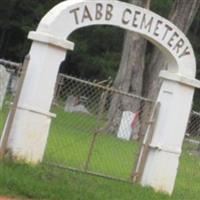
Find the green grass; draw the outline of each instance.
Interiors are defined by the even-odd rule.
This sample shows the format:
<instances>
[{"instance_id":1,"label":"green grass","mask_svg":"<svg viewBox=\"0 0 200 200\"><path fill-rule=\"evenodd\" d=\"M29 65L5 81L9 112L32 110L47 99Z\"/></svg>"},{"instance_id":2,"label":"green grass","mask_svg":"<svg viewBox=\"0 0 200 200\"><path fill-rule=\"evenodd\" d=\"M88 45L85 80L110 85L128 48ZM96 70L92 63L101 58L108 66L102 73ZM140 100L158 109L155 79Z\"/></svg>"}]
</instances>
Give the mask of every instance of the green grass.
<instances>
[{"instance_id":1,"label":"green grass","mask_svg":"<svg viewBox=\"0 0 200 200\"><path fill-rule=\"evenodd\" d=\"M1 111L0 109L0 136L3 130L4 125L8 114L8 107L4 106L2 109Z\"/></svg>"},{"instance_id":2,"label":"green grass","mask_svg":"<svg viewBox=\"0 0 200 200\"><path fill-rule=\"evenodd\" d=\"M35 167L22 164L16 164L4 161L0 163L0 195L16 196L20 198L46 199L59 200L108 200L106 199L118 200L198 200L200 191L200 157L194 153L195 146L185 142L178 175L174 192L171 198L164 194L156 193L151 188L143 188L137 185L96 177L53 167L45 165L35 166ZM65 113L59 109L53 110L58 114L57 118L53 121L47 147L45 154L45 161L47 161L83 170L88 153L93 134L105 123L102 121L98 121L92 116ZM97 172L102 174L129 180L131 174L139 147L139 145L131 141L126 141L120 140L113 136L104 133L99 133L89 166L89 171ZM7 110L5 109L1 114L2 119L6 117ZM0 128L4 125L1 120Z\"/></svg>"},{"instance_id":3,"label":"green grass","mask_svg":"<svg viewBox=\"0 0 200 200\"><path fill-rule=\"evenodd\" d=\"M3 176L0 177L0 194L5 195L38 199L65 200L109 200L107 199L121 200L140 199L145 200L154 199L152 200L168 199L168 197L162 194L158 194L154 193L151 189L147 188L144 189L138 186L134 186L130 184L113 181L100 178L67 171L60 170L43 166L33 167L28 166L24 165L16 165L9 163L5 164L0 164L0 171L3 172Z\"/></svg>"},{"instance_id":4,"label":"green grass","mask_svg":"<svg viewBox=\"0 0 200 200\"><path fill-rule=\"evenodd\" d=\"M26 165L9 163L9 162L0 163L0 194L10 196L24 197L25 198L59 200L107 200L111 199L118 200L191 200L199 200L200 184L200 159L194 156L189 154L191 146L187 143L184 148L184 153L181 160L181 164L176 183L175 191L171 197L159 193L155 193L151 188L143 188L139 186L92 176L85 175L80 173L71 172L69 171L42 165L40 166L33 167Z\"/></svg>"}]
</instances>

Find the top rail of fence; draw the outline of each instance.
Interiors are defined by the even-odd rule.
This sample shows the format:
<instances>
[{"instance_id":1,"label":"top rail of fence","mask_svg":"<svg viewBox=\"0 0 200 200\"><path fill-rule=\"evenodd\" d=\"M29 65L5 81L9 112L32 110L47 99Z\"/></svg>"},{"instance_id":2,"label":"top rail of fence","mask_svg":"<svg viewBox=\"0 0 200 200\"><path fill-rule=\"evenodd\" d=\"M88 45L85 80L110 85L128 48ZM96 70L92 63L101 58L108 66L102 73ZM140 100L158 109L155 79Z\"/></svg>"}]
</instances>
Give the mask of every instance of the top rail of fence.
<instances>
[{"instance_id":1,"label":"top rail of fence","mask_svg":"<svg viewBox=\"0 0 200 200\"><path fill-rule=\"evenodd\" d=\"M192 111L192 114L200 117L200 112Z\"/></svg>"},{"instance_id":2,"label":"top rail of fence","mask_svg":"<svg viewBox=\"0 0 200 200\"><path fill-rule=\"evenodd\" d=\"M109 91L109 92L113 92L124 95L131 97L136 98L140 100L146 101L147 102L154 103L156 102L151 99L143 97L133 94L124 92L116 89L112 87L104 86L97 83L91 82L84 80L78 79L78 78L63 74L60 74L60 77L66 78L72 80L82 83L92 86L93 86L97 88Z\"/></svg>"},{"instance_id":3,"label":"top rail of fence","mask_svg":"<svg viewBox=\"0 0 200 200\"><path fill-rule=\"evenodd\" d=\"M0 64L7 66L15 67L16 68L20 68L22 64L21 63L17 63L9 60L0 59Z\"/></svg>"}]
</instances>

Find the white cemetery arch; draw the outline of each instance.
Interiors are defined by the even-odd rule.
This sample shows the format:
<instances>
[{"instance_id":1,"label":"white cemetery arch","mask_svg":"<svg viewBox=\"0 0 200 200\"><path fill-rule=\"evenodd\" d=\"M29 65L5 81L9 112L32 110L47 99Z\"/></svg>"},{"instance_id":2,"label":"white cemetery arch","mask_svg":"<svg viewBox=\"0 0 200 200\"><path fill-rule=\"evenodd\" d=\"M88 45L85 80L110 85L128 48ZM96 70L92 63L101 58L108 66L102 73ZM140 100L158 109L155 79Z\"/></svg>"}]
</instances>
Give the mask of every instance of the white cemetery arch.
<instances>
[{"instance_id":1,"label":"white cemetery arch","mask_svg":"<svg viewBox=\"0 0 200 200\"><path fill-rule=\"evenodd\" d=\"M48 135L51 119L54 115L49 112L53 97L55 83L60 64L64 59L66 54L66 50L73 50L74 44L66 39L74 30L84 27L94 25L111 25L139 33L158 47L168 59L168 70L161 72L160 76L164 80L157 101L161 102L161 109L155 129L153 140L151 147L142 177L141 184L151 186L158 190L162 190L171 194L173 189L186 126L190 111L194 92L194 88L200 86L199 82L195 79L196 69L196 64L193 50L189 41L181 31L169 21L148 10L129 4L113 0L68 0L59 4L49 11L41 21L36 31L29 34L29 39L33 40L32 46L30 52L30 61L27 73L20 97L16 114L10 135L8 147L12 153L16 158L23 159L29 162L36 163L42 160Z\"/></svg>"}]
</instances>

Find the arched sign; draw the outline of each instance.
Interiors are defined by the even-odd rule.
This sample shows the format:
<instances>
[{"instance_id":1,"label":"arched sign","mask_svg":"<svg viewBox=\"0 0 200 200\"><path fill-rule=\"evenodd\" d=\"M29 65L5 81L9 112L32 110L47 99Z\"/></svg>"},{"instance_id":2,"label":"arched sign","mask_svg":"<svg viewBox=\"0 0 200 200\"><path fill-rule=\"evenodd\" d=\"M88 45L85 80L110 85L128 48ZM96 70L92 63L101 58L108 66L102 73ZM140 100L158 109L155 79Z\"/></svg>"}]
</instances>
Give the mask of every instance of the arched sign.
<instances>
[{"instance_id":1,"label":"arched sign","mask_svg":"<svg viewBox=\"0 0 200 200\"><path fill-rule=\"evenodd\" d=\"M154 134L144 171L142 175L141 184L151 186L157 190L161 190L170 193L172 193L177 172L177 169L187 122L191 108L194 90L194 88L200 86L199 82L195 79L196 69L196 64L193 50L189 41L181 31L169 21L150 11L133 5L118 1L112 0L68 0L59 4L49 11L39 24L36 32L30 32L28 37L33 40L32 46L30 52L30 60L27 72L17 108L15 119L11 129L8 147L14 157L25 160L28 162L36 163L42 160L46 144L52 117L56 116L49 112L52 103L55 84L57 75L61 61L65 59L66 50L73 50L74 44L67 39L72 32L80 28L95 25L110 25L120 27L140 34L150 41L162 51L168 62L168 71L164 71L159 75L164 79L157 100L161 104L159 116L154 130Z\"/></svg>"},{"instance_id":2,"label":"arched sign","mask_svg":"<svg viewBox=\"0 0 200 200\"><path fill-rule=\"evenodd\" d=\"M61 3L51 10L42 20L39 25L36 33L47 33L60 39L66 39L73 31L86 26L105 24L119 27L139 33L152 42L166 54L171 58L171 63L169 63L172 71L178 72L187 76L195 77L195 69L196 65L193 50L190 43L183 33L174 25L170 22L162 17L146 9L129 4L117 1L89 1L78 0L74 1L66 1Z\"/></svg>"}]
</instances>

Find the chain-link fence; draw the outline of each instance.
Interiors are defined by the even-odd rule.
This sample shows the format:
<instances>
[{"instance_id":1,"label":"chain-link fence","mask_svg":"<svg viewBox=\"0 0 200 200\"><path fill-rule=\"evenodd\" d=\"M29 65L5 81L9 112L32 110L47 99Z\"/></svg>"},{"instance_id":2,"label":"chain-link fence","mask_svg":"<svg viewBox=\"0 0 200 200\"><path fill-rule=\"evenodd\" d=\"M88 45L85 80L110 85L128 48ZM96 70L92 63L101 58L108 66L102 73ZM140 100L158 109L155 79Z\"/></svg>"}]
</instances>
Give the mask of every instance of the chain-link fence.
<instances>
[{"instance_id":1,"label":"chain-link fence","mask_svg":"<svg viewBox=\"0 0 200 200\"><path fill-rule=\"evenodd\" d=\"M137 96L113 89L104 84L85 81L72 77L61 74L59 74L52 111L57 114L57 118L53 120L45 156L45 161L55 165L87 172L103 176L126 180L130 180L134 172L137 157L140 147L140 138L142 138L146 130L151 111L154 105L154 101ZM113 106L115 109L113 112Z\"/></svg>"},{"instance_id":2,"label":"chain-link fence","mask_svg":"<svg viewBox=\"0 0 200 200\"><path fill-rule=\"evenodd\" d=\"M72 170L76 170L109 178L127 181L132 181L135 174L135 166L141 146L141 142L144 135L149 124L149 119L153 108L155 108L155 102L148 99L116 90L110 86L109 80L97 83L82 80L69 76L63 74L59 74L57 84L55 90L55 95L52 107L52 112L56 113L57 117L53 119L44 158L44 163L59 167ZM196 111L192 111L188 124L185 143L184 143L176 186L176 188L181 188L183 180L189 181L188 177L194 177L193 173L197 173L199 169L200 143L200 113L198 109L198 104L195 103ZM11 75L4 100L3 106L0 113L1 133L10 108L12 104L16 91L15 87L16 83L12 83L20 77L20 70L16 70L6 67ZM194 192L199 189L194 186Z\"/></svg>"},{"instance_id":3,"label":"chain-link fence","mask_svg":"<svg viewBox=\"0 0 200 200\"><path fill-rule=\"evenodd\" d=\"M18 82L21 73L22 67L23 66L19 63L15 63L10 61L0 59L0 135L2 134L3 128L4 127L7 116L13 102L14 98L16 94Z\"/></svg>"},{"instance_id":4,"label":"chain-link fence","mask_svg":"<svg viewBox=\"0 0 200 200\"><path fill-rule=\"evenodd\" d=\"M199 102L200 94L200 90L196 88L193 103L193 110L191 112L188 123L186 133L186 141L190 143L190 148L192 148L192 151L200 154L200 106Z\"/></svg>"},{"instance_id":5,"label":"chain-link fence","mask_svg":"<svg viewBox=\"0 0 200 200\"><path fill-rule=\"evenodd\" d=\"M200 112L192 111L190 117L188 124L186 135L188 137L194 138L198 139L200 136Z\"/></svg>"},{"instance_id":6,"label":"chain-link fence","mask_svg":"<svg viewBox=\"0 0 200 200\"><path fill-rule=\"evenodd\" d=\"M200 156L200 112L192 111L190 116L186 133L186 139L185 139L187 143L190 143L190 150L191 152L189 153L199 154Z\"/></svg>"}]
</instances>

